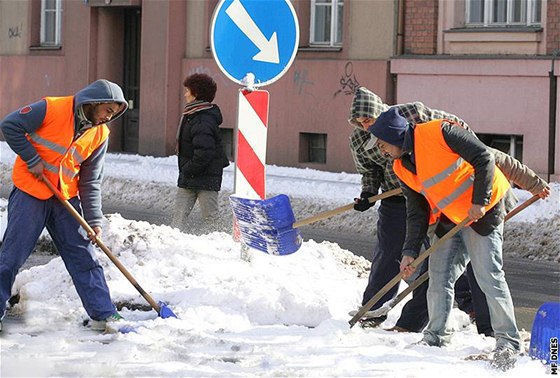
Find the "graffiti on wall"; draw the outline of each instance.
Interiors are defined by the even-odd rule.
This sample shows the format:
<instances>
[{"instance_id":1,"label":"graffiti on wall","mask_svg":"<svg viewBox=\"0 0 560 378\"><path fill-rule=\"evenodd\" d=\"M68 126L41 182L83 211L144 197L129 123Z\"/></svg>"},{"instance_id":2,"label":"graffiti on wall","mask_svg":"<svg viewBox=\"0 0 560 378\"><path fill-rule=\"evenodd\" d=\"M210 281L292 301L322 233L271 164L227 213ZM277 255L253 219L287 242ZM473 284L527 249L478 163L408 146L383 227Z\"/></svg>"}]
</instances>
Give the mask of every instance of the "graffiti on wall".
<instances>
[{"instance_id":1,"label":"graffiti on wall","mask_svg":"<svg viewBox=\"0 0 560 378\"><path fill-rule=\"evenodd\" d=\"M344 95L353 95L355 91L360 85L353 71L353 66L352 62L347 62L345 66L344 72L339 81L341 88L334 93L333 97L335 97L342 92Z\"/></svg>"},{"instance_id":2,"label":"graffiti on wall","mask_svg":"<svg viewBox=\"0 0 560 378\"><path fill-rule=\"evenodd\" d=\"M22 36L23 28L23 24L19 24L21 25L9 27L8 30L8 38L10 39L17 38L21 38Z\"/></svg>"},{"instance_id":3,"label":"graffiti on wall","mask_svg":"<svg viewBox=\"0 0 560 378\"><path fill-rule=\"evenodd\" d=\"M306 94L310 94L306 89L307 86L313 86L314 82L313 81L308 79L308 72L306 69L300 70L302 69L298 69L294 70L293 82L295 85L297 89L299 95Z\"/></svg>"}]
</instances>

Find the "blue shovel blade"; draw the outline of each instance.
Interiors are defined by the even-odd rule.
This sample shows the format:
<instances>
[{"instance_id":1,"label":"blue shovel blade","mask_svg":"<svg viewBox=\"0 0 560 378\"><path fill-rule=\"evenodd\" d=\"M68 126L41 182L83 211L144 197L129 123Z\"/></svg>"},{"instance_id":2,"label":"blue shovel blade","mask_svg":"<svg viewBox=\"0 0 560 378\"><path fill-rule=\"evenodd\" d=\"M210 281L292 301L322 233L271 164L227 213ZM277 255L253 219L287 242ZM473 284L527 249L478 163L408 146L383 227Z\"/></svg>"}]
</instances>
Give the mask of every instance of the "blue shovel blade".
<instances>
[{"instance_id":1,"label":"blue shovel blade","mask_svg":"<svg viewBox=\"0 0 560 378\"><path fill-rule=\"evenodd\" d=\"M289 199L286 195L279 195L264 200L252 199L230 196L230 201L235 216L237 220L240 232L244 242L248 246L266 253L277 255L286 255L294 253L301 247L302 239L299 230L292 228L295 219Z\"/></svg>"},{"instance_id":2,"label":"blue shovel blade","mask_svg":"<svg viewBox=\"0 0 560 378\"><path fill-rule=\"evenodd\" d=\"M158 303L160 307L160 310L158 314L162 319L173 317L173 318L177 318L177 317L174 313L167 305L167 304L161 301Z\"/></svg>"},{"instance_id":3,"label":"blue shovel blade","mask_svg":"<svg viewBox=\"0 0 560 378\"><path fill-rule=\"evenodd\" d=\"M547 302L540 306L535 316L532 327L529 354L532 358L539 359L547 364L558 363L558 341L560 337L560 302Z\"/></svg>"}]
</instances>

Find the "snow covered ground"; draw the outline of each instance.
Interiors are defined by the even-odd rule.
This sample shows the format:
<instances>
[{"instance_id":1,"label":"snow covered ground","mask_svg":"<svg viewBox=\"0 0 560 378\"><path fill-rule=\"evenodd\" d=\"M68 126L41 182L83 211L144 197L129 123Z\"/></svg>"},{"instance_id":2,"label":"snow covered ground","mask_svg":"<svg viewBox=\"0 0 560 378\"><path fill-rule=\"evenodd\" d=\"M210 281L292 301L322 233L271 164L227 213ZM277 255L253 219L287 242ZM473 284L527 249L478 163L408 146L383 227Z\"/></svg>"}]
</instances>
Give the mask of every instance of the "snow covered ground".
<instances>
[{"instance_id":1,"label":"snow covered ground","mask_svg":"<svg viewBox=\"0 0 560 378\"><path fill-rule=\"evenodd\" d=\"M456 331L452 343L444 349L413 345L422 334L400 334L377 329L348 328L348 311L358 308L367 279L368 262L333 243L308 241L294 254L287 256L271 256L255 251L250 262L240 259L241 249L226 230L200 235L182 233L170 227L128 220L117 214L109 214L106 221L103 240L144 289L155 299L165 301L180 318L163 320L147 308L145 300L100 250L99 255L115 302L126 306L121 312L137 329L136 333L98 335L80 325L86 316L60 257L54 258L48 264L27 269L18 275L13 291L19 293L19 301L9 312L0 341L0 376L70 376L74 377L151 376L185 377L190 376L259 376L428 377L445 374L469 375L481 377L503 376L483 361L464 361L466 355L493 350L495 340L477 334L466 315L455 309L450 324ZM126 201L148 211L152 209L167 211L171 208L176 174L176 159L109 154L106 164L105 201ZM282 193L290 196L297 219L350 202L360 192L359 175L269 166L267 170L267 188L270 195ZM518 244L531 245L530 258L560 261L557 234L560 211L560 185L554 182L552 198L536 203L512 219L509 227ZM322 222L322 226L371 233L374 227L375 210L360 214L353 211ZM544 365L525 356L507 374L512 377L543 376L547 370ZM5 143L0 142L0 184L9 185L9 169L14 157ZM233 185L232 166L224 174L224 191L220 202L224 205L224 225L232 220L226 199ZM391 311L384 327L394 326L403 303ZM0 200L0 226L5 225L5 200ZM527 193L516 191L521 200L530 197ZM547 236L547 244L537 243Z\"/></svg>"}]
</instances>

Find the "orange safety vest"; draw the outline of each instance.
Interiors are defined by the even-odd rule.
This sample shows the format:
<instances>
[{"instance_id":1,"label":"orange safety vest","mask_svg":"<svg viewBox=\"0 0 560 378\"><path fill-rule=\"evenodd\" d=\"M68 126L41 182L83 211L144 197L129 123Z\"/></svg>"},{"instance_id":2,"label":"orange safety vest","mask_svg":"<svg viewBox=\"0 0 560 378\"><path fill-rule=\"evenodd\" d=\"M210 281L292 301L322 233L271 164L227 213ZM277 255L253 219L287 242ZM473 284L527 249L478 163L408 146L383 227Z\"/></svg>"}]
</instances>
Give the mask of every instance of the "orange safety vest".
<instances>
[{"instance_id":1,"label":"orange safety vest","mask_svg":"<svg viewBox=\"0 0 560 378\"><path fill-rule=\"evenodd\" d=\"M78 188L80 165L85 160L100 146L105 142L109 135L109 128L104 124L86 130L74 141L74 95L65 97L46 97L46 115L40 127L31 134L27 134L27 138L34 147L41 158L45 168L44 174L55 187L59 187L62 196L67 200L78 195ZM43 201L54 195L42 181L31 174L25 162L18 156L14 164L12 177L15 187Z\"/></svg>"},{"instance_id":2,"label":"orange safety vest","mask_svg":"<svg viewBox=\"0 0 560 378\"><path fill-rule=\"evenodd\" d=\"M417 174L412 173L404 167L400 159L394 161L393 168L398 177L412 189L426 197L432 210L432 218L440 211L455 223L459 223L468 216L468 211L472 205L472 198L474 178L474 169L472 165L462 159L458 154L451 150L445 141L441 127L443 120L435 120L422 124L417 124L414 133L414 146ZM495 167L492 185L491 201L487 206L488 210L496 205L510 187L510 184L499 168Z\"/></svg>"}]
</instances>

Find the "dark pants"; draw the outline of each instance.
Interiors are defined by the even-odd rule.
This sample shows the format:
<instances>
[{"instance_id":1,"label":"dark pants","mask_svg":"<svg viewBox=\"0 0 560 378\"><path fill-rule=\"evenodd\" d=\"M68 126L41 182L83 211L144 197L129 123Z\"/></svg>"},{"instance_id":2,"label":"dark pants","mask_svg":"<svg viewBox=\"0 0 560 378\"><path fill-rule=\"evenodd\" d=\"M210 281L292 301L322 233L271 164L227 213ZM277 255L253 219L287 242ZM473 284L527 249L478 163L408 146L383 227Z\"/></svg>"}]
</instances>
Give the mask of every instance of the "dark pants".
<instances>
[{"instance_id":1,"label":"dark pants","mask_svg":"<svg viewBox=\"0 0 560 378\"><path fill-rule=\"evenodd\" d=\"M362 306L366 303L399 273L401 254L406 232L406 208L405 199L401 197L394 197L381 201L378 213L377 232L377 242L373 251L371 270L368 283L363 295ZM468 314L475 313L478 332L489 335L492 330L490 323L489 312L485 297L475 280L470 263L467 267L467 274L463 274L459 279L455 287L455 298L459 308ZM405 304L396 325L413 332L420 332L427 325L428 315L426 295L428 286L428 281L413 291L412 299ZM386 302L394 298L398 293L398 284L381 298L370 310L378 309ZM417 268L417 276L421 275L428 270L427 260Z\"/></svg>"},{"instance_id":2,"label":"dark pants","mask_svg":"<svg viewBox=\"0 0 560 378\"><path fill-rule=\"evenodd\" d=\"M371 270L368 283L363 296L362 305L366 303L376 294L391 280L400 273L400 260L406 232L406 205L404 197L394 197L382 201L378 210L377 233L377 242L373 251ZM413 291L413 297L405 305L396 325L418 333L424 328L428 320L426 298L427 284L425 283ZM398 284L391 288L370 310L378 309L386 302L394 298L398 293ZM428 264L422 264L425 272Z\"/></svg>"},{"instance_id":3,"label":"dark pants","mask_svg":"<svg viewBox=\"0 0 560 378\"><path fill-rule=\"evenodd\" d=\"M14 188L9 197L8 210L8 222L0 252L0 316L4 313L17 272L31 254L42 231L46 227L70 275L84 307L89 316L95 320L102 320L117 311L111 300L102 268L97 261L93 247L85 232L64 206L54 197L47 200L39 200L18 189ZM76 196L69 201L77 211L81 213L80 202Z\"/></svg>"}]
</instances>

